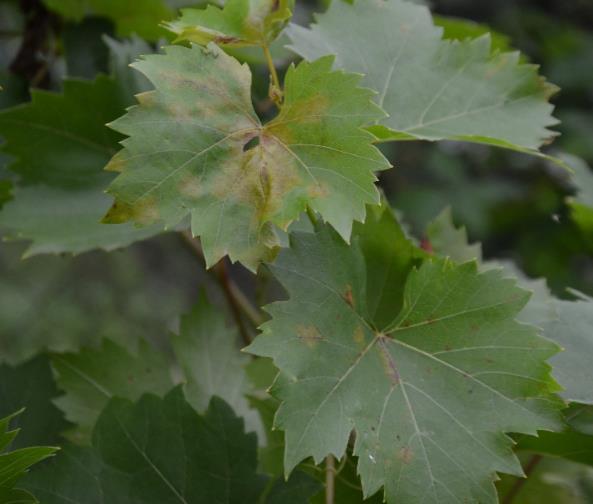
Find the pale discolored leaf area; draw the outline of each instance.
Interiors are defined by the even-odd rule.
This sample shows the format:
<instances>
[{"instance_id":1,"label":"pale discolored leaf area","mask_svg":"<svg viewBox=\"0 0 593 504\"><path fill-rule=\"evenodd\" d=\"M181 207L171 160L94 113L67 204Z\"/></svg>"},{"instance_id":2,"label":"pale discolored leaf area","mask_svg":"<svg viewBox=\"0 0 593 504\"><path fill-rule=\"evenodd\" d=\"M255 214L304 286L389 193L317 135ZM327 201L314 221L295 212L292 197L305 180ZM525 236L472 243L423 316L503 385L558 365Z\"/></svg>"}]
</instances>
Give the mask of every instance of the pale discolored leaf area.
<instances>
[{"instance_id":1,"label":"pale discolored leaf area","mask_svg":"<svg viewBox=\"0 0 593 504\"><path fill-rule=\"evenodd\" d=\"M163 24L166 28L177 35L176 42L185 41L206 45L211 42L230 47L267 46L274 41L290 20L294 6L294 0L228 0L222 8L211 4L202 9L189 8L181 10L181 16L176 20Z\"/></svg>"},{"instance_id":2,"label":"pale discolored leaf area","mask_svg":"<svg viewBox=\"0 0 593 504\"><path fill-rule=\"evenodd\" d=\"M130 137L122 142L124 148L109 162L108 169L121 173L108 190L117 200L105 220L109 222L134 221L143 225L163 220L169 227L191 212L193 233L200 236L207 263L209 267L226 254L254 270L261 259L272 258L279 243L276 228L286 229L308 206L319 213L347 239L350 234L353 220L364 220L365 204L378 201L374 172L387 168L389 164L372 144L372 136L360 128L383 115L371 101L372 92L358 87L359 76L331 71L332 57L289 68L285 80L284 103L278 117L262 126L251 105L251 76L249 69L211 43L207 48L167 47L165 55L148 56L133 65L151 80L156 90L139 95L139 104L110 126Z\"/></svg>"},{"instance_id":3,"label":"pale discolored leaf area","mask_svg":"<svg viewBox=\"0 0 593 504\"><path fill-rule=\"evenodd\" d=\"M365 495L370 496L383 486L387 502L498 502L493 482L496 472L522 474L506 432L534 433L559 427L559 413L562 403L552 394L557 388L545 360L559 351L558 346L538 336L536 329L513 321L530 296L496 270L479 273L474 262L457 265L439 259L428 260L408 273L400 309L395 309L390 320L379 325L367 315L368 293L377 287L367 282L366 258L357 245L358 232L350 248L330 229L325 226L315 234L294 234L290 249L282 252L271 269L289 293L289 300L268 306L272 320L263 326L263 332L248 349L254 354L270 357L287 378L278 382L272 392L282 401L275 422L286 434L285 468L287 472L309 455L319 462L330 452L339 458L344 454L352 430L356 433L355 452ZM394 234L384 233L385 241L394 240Z\"/></svg>"},{"instance_id":4,"label":"pale discolored leaf area","mask_svg":"<svg viewBox=\"0 0 593 504\"><path fill-rule=\"evenodd\" d=\"M443 40L443 30L435 26L428 8L400 0L356 0L351 4L341 1L333 1L327 13L317 16L316 21L309 29L292 24L288 31L292 50L310 61L327 54L335 54L337 67L365 74L363 84L378 92L377 103L390 115L371 129L382 140L462 140L533 152L556 135L547 128L556 124L548 99L557 89L539 77L536 66L521 63L517 52L491 53L491 41L488 35L472 40L457 41Z\"/></svg>"}]
</instances>

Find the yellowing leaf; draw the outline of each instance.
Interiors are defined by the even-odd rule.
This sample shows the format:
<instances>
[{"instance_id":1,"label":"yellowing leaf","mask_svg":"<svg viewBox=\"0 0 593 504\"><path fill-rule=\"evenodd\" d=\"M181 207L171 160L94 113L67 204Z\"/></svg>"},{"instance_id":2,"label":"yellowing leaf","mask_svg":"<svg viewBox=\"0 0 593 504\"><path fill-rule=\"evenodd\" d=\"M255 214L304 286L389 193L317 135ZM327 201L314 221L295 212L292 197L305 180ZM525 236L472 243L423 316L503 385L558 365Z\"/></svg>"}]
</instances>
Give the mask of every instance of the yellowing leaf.
<instances>
[{"instance_id":1,"label":"yellowing leaf","mask_svg":"<svg viewBox=\"0 0 593 504\"><path fill-rule=\"evenodd\" d=\"M267 46L276 38L286 25L291 17L294 0L228 0L223 8L213 5L209 5L203 9L182 9L182 14L179 19L164 24L165 27L177 35L176 41L188 41L203 45L214 42L220 45L235 47L241 47L258 45Z\"/></svg>"},{"instance_id":2,"label":"yellowing leaf","mask_svg":"<svg viewBox=\"0 0 593 504\"><path fill-rule=\"evenodd\" d=\"M353 220L364 220L365 204L378 202L374 172L387 168L388 163L372 143L372 136L360 128L381 117L382 113L371 101L372 92L358 87L360 76L331 71L332 57L289 68L285 81L285 98L279 116L263 126L251 105L251 76L248 69L213 44L206 47L167 47L165 55L148 56L133 65L151 80L156 89L138 96L139 104L110 126L130 137L122 142L124 148L109 162L108 169L121 172L108 191L117 198L106 218L109 222L134 221L143 225L162 220L170 227L191 212L193 233L200 236L207 264L212 265L226 254L254 270L261 258L271 258L279 243L275 228L286 229L308 206L336 228L345 239L349 239Z\"/></svg>"}]
</instances>

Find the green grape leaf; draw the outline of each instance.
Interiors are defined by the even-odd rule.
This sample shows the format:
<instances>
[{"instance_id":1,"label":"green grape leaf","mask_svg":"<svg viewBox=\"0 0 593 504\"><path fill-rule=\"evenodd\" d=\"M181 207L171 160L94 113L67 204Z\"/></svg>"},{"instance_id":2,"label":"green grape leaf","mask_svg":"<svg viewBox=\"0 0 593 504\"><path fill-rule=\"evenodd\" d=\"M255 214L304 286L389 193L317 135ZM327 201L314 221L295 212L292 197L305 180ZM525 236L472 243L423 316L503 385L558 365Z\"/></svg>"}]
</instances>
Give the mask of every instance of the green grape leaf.
<instances>
[{"instance_id":1,"label":"green grape leaf","mask_svg":"<svg viewBox=\"0 0 593 504\"><path fill-rule=\"evenodd\" d=\"M571 214L573 219L583 232L588 243L593 247L593 173L591 169L583 159L563 153L560 157L573 169L571 182L575 189L576 193L574 197L569 198L568 203L571 209Z\"/></svg>"},{"instance_id":2,"label":"green grape leaf","mask_svg":"<svg viewBox=\"0 0 593 504\"><path fill-rule=\"evenodd\" d=\"M190 313L181 318L179 335L174 335L171 340L175 356L184 376L185 385L184 390L188 402L199 412L204 411L213 396L220 397L228 403L236 413L244 418L248 431L256 431L262 438L263 431L261 421L257 412L250 408L245 396L249 389L245 366L249 360L248 356L240 352L239 336L235 328L228 328L221 312L208 303L203 294Z\"/></svg>"},{"instance_id":3,"label":"green grape leaf","mask_svg":"<svg viewBox=\"0 0 593 504\"><path fill-rule=\"evenodd\" d=\"M144 341L140 342L137 355L133 355L125 349L109 340L105 340L99 349L84 349L77 353L54 354L51 359L58 387L66 393L53 402L64 412L67 419L77 426L67 434L69 438L79 443L89 441L93 427L100 413L113 396L132 400L136 400L145 393L150 392L163 395L173 387L169 364L164 354L153 349Z\"/></svg>"},{"instance_id":4,"label":"green grape leaf","mask_svg":"<svg viewBox=\"0 0 593 504\"><path fill-rule=\"evenodd\" d=\"M25 498L24 502L36 502L30 495L23 491L15 488L19 481L26 473L30 467L53 455L59 448L39 446L22 448L10 451L7 450L18 434L18 430L9 430L11 422L22 413L22 410L0 419L0 498L4 498L0 502L11 502L18 503L17 498Z\"/></svg>"},{"instance_id":5,"label":"green grape leaf","mask_svg":"<svg viewBox=\"0 0 593 504\"><path fill-rule=\"evenodd\" d=\"M290 249L283 251L271 269L289 293L289 300L268 306L273 319L262 326L263 332L248 349L254 354L271 358L288 379L277 382L273 392L283 402L274 421L286 434L285 469L288 473L303 459L311 455L317 463L330 453L341 459L353 429L356 434L355 449L365 496L370 496L384 486L387 502L418 502L418 496L426 502L443 503L464 501L497 502L493 481L495 472L522 474L506 432L528 433L559 428L559 414L562 402L551 393L558 388L550 376L546 359L558 352L558 346L540 337L535 328L513 321L530 296L496 270L479 273L474 262L457 265L441 260L427 260L407 276L401 310L393 312L391 322L379 326L367 316L367 289L377 288L367 282L364 256L355 244L349 248L330 228L323 227L315 234L293 234Z\"/></svg>"},{"instance_id":6,"label":"green grape leaf","mask_svg":"<svg viewBox=\"0 0 593 504\"><path fill-rule=\"evenodd\" d=\"M482 261L482 250L480 244L469 244L467 233L465 227L456 228L453 223L451 208L449 207L441 212L427 227L426 235L429 241L430 248L439 255L450 257L455 262L461 263L473 260Z\"/></svg>"},{"instance_id":7,"label":"green grape leaf","mask_svg":"<svg viewBox=\"0 0 593 504\"><path fill-rule=\"evenodd\" d=\"M122 247L160 232L162 228L135 229L131 224L108 226L100 223L101 217L110 206L110 198L103 193L112 177L101 170L116 150L120 136L106 128L105 123L121 114L127 102L119 86L111 78L99 77L93 82L73 80L64 81L64 94L33 90L31 102L0 112L0 134L5 140L1 151L15 158L9 168L18 174L26 185L14 188L14 199L7 203L0 213L0 226L9 238L31 240L31 245L25 255L44 253L79 253L98 248L109 250Z\"/></svg>"},{"instance_id":8,"label":"green grape leaf","mask_svg":"<svg viewBox=\"0 0 593 504\"><path fill-rule=\"evenodd\" d=\"M336 66L346 70L365 74L363 84L378 92L377 103L390 115L371 129L382 140L458 140L482 143L524 151L534 152L556 135L547 128L557 123L552 114L553 107L547 102L557 89L539 77L536 66L519 63L519 53L492 53L489 35L474 40L452 41L442 39L443 30L435 26L428 8L400 0L357 0L351 5L341 1L333 1L327 13L318 16L317 21L309 30L292 24L288 30L292 50L309 60L328 54L336 54Z\"/></svg>"},{"instance_id":9,"label":"green grape leaf","mask_svg":"<svg viewBox=\"0 0 593 504\"><path fill-rule=\"evenodd\" d=\"M593 466L593 407L574 403L564 413L568 425L560 432L541 432L538 437L526 436L519 437L517 448L523 450L562 458L576 462Z\"/></svg>"},{"instance_id":10,"label":"green grape leaf","mask_svg":"<svg viewBox=\"0 0 593 504\"><path fill-rule=\"evenodd\" d=\"M543 324L544 335L562 346L564 351L553 357L550 361L554 369L554 375L565 390L561 392L562 397L569 401L584 403L593 405L593 390L590 385L593 381L593 370L590 359L593 352L593 299L583 296L583 300L573 301L567 301L552 299L552 306L557 316Z\"/></svg>"},{"instance_id":11,"label":"green grape leaf","mask_svg":"<svg viewBox=\"0 0 593 504\"><path fill-rule=\"evenodd\" d=\"M68 445L51 461L25 478L22 486L39 497L44 504L69 504L73 503L98 504L116 502L120 504L166 504L181 503L209 504L213 502L229 504L255 503L266 504L307 504L309 498L320 490L320 485L311 477L298 471L287 481L276 479L267 481L268 477L256 473L256 443L254 434L245 434L241 420L223 400L214 397L203 417L198 415L184 399L180 390L176 388L163 399L148 394L134 404L120 399L112 399L102 414L95 429L92 448Z\"/></svg>"},{"instance_id":12,"label":"green grape leaf","mask_svg":"<svg viewBox=\"0 0 593 504\"><path fill-rule=\"evenodd\" d=\"M206 503L218 500L227 503L256 502L264 487L266 478L257 474L257 444L256 435L244 433L243 422L223 400L213 397L204 416L199 416L184 399L181 390L177 388L162 400L152 395L145 395L136 404L120 399L113 399L102 413L94 430L93 445L105 463L118 471L119 481L125 483L130 502L136 502L162 504L183 502ZM106 496L113 492L106 490Z\"/></svg>"},{"instance_id":13,"label":"green grape leaf","mask_svg":"<svg viewBox=\"0 0 593 504\"><path fill-rule=\"evenodd\" d=\"M44 0L45 5L50 9L58 13L67 19L81 21L84 16L91 15L106 17L112 19L116 26L118 35L125 36L136 34L141 37L153 41L157 40L163 35L163 31L158 26L161 21L171 18L173 13L163 0L135 0L130 2L115 0Z\"/></svg>"},{"instance_id":14,"label":"green grape leaf","mask_svg":"<svg viewBox=\"0 0 593 504\"><path fill-rule=\"evenodd\" d=\"M291 17L294 4L294 0L228 0L222 8L214 5L208 5L203 9L182 9L182 14L178 19L164 24L166 28L177 35L176 42L187 41L202 45L206 45L211 42L230 47L267 46L274 41L287 24Z\"/></svg>"},{"instance_id":15,"label":"green grape leaf","mask_svg":"<svg viewBox=\"0 0 593 504\"><path fill-rule=\"evenodd\" d=\"M265 125L261 124L252 107L249 69L211 43L207 48L167 47L165 55L148 56L133 65L152 81L156 90L139 96L139 104L111 125L116 130L129 136L123 143L124 147L110 162L108 169L120 172L108 191L117 198L106 218L108 222L135 221L144 225L161 220L171 226L191 211L193 235L200 235L207 265L211 266L226 254L254 270L261 258L271 258L279 243L276 228L286 229L308 206L318 213L348 239L353 220L364 220L365 204L378 202L374 172L387 168L389 164L372 144L372 136L360 128L383 114L371 101L371 91L357 87L361 76L331 71L332 57L289 68L285 78L284 103L278 117Z\"/></svg>"},{"instance_id":16,"label":"green grape leaf","mask_svg":"<svg viewBox=\"0 0 593 504\"><path fill-rule=\"evenodd\" d=\"M56 444L60 439L61 432L69 426L62 414L51 401L60 394L52 375L48 358L44 355L39 355L29 361L13 367L5 364L0 365L0 418L7 416L17 410L24 409L23 413L14 418L12 422L13 427L20 429L20 434L12 443L12 448L20 448L33 445Z\"/></svg>"}]
</instances>

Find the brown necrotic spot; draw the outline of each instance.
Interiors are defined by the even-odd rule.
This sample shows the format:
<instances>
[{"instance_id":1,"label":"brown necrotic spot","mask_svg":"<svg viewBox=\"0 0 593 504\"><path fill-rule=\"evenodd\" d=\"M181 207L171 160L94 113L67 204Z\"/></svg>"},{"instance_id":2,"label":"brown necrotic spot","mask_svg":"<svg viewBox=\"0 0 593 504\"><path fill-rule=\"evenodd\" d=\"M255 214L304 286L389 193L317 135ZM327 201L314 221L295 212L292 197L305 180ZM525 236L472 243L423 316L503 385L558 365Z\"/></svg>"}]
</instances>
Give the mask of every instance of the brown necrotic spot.
<instances>
[{"instance_id":1,"label":"brown necrotic spot","mask_svg":"<svg viewBox=\"0 0 593 504\"><path fill-rule=\"evenodd\" d=\"M397 459L407 465L411 463L414 457L414 454L410 447L403 447L397 451Z\"/></svg>"},{"instance_id":2,"label":"brown necrotic spot","mask_svg":"<svg viewBox=\"0 0 593 504\"><path fill-rule=\"evenodd\" d=\"M352 287L348 284L344 293L342 297L343 297L344 300L350 307L355 308L355 301L353 295Z\"/></svg>"},{"instance_id":3,"label":"brown necrotic spot","mask_svg":"<svg viewBox=\"0 0 593 504\"><path fill-rule=\"evenodd\" d=\"M297 334L298 338L306 344L309 348L313 348L323 339L316 327L312 326L307 326L299 325L296 329Z\"/></svg>"}]
</instances>

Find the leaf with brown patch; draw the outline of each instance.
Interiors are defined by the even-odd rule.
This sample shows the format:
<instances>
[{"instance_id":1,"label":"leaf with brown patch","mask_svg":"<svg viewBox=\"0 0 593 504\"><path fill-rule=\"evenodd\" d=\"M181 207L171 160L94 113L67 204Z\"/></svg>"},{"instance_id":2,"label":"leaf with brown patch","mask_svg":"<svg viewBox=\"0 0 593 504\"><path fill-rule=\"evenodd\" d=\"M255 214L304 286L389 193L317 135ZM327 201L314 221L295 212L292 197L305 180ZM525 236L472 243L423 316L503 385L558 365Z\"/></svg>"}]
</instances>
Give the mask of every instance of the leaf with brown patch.
<instances>
[{"instance_id":1,"label":"leaf with brown patch","mask_svg":"<svg viewBox=\"0 0 593 504\"><path fill-rule=\"evenodd\" d=\"M108 190L117 200L105 219L106 223L132 221L144 225L157 221L173 227L190 212L193 235L200 235L208 267L225 255L255 271L261 259L272 259L279 244L277 229L285 230L308 207L316 211L348 241L354 220L364 220L366 204L378 202L374 172L388 168L388 162L372 144L373 137L361 128L382 116L382 112L371 102L371 91L357 87L361 77L331 70L332 57L288 68L285 80L285 100L277 117L263 126L251 104L251 75L249 69L211 43L206 47L167 47L165 55L150 55L133 65L153 83L156 90L140 95L139 104L109 126L129 136L107 168L120 173Z\"/></svg>"},{"instance_id":2,"label":"leaf with brown patch","mask_svg":"<svg viewBox=\"0 0 593 504\"><path fill-rule=\"evenodd\" d=\"M365 262L375 260L377 272L394 267L392 258L370 253L371 248L362 246L367 224L358 226L350 248L329 226L321 226L315 234L293 234L290 249L282 251L271 269L288 292L290 299L267 307L272 319L263 325L261 334L247 350L257 355L271 358L282 373L294 379L278 381L272 391L282 402L274 422L286 434L285 469L288 473L302 460L310 456L318 463L331 453L339 459L346 451L352 431L356 434L354 449L365 496L372 495L383 486L387 503L414 503L422 493L424 503L451 504L462 502L497 503L493 480L496 472L521 474L521 467L512 450L509 432L536 434L536 430L551 430L560 427L559 411L564 405L554 394L557 389L546 360L560 350L557 345L539 336L537 329L514 321L530 296L499 270L479 272L474 261L459 265L426 255L422 264L409 270L406 261L400 266L407 276L399 275L405 285L401 298L391 295L393 310L389 318L384 310L368 310L377 305L374 283L378 278ZM400 234L386 225L385 241ZM376 223L372 218L367 226L375 230ZM397 250L405 250L399 237ZM346 302L351 296L357 303Z\"/></svg>"}]
</instances>

